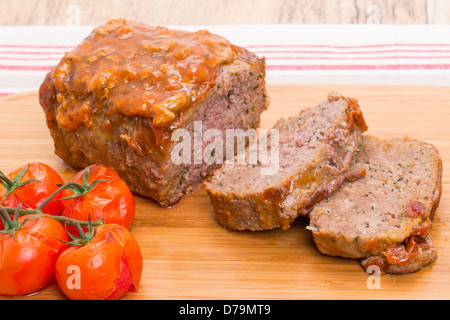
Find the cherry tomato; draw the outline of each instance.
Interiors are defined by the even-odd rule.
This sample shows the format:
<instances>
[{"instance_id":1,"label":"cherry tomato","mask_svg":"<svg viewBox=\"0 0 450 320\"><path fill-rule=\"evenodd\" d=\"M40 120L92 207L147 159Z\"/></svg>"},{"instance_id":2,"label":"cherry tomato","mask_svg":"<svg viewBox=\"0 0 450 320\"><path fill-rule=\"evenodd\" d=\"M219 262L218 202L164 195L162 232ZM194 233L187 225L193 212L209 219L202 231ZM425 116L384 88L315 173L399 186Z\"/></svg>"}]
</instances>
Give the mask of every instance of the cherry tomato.
<instances>
[{"instance_id":1,"label":"cherry tomato","mask_svg":"<svg viewBox=\"0 0 450 320\"><path fill-rule=\"evenodd\" d=\"M27 221L13 235L9 233L0 233L0 294L9 295L22 295L34 292L43 288L52 283L55 279L54 271L57 258L62 251L68 246L59 240L68 241L68 236L63 226L57 221L49 217L44 216ZM20 225L24 220L31 216L23 216L17 220Z\"/></svg>"},{"instance_id":2,"label":"cherry tomato","mask_svg":"<svg viewBox=\"0 0 450 320\"><path fill-rule=\"evenodd\" d=\"M51 167L41 162L33 162L16 169L7 175L10 181L15 183L11 186L14 190L10 194L4 197L8 191L4 185L0 185L0 197L4 202L0 204L12 208L16 208L22 202L22 209L31 208L36 208L58 189L58 184L63 184L63 181L59 174ZM40 210L44 213L55 215L61 215L63 209L60 199L62 193L59 193ZM0 231L5 227L0 220ZM31 180L38 180L32 182L24 183ZM7 184L3 180L2 183Z\"/></svg>"},{"instance_id":3,"label":"cherry tomato","mask_svg":"<svg viewBox=\"0 0 450 320\"><path fill-rule=\"evenodd\" d=\"M104 224L115 223L121 225L128 229L132 224L135 214L135 200L130 190L127 185L113 168L103 165L92 165L78 173L71 181L83 185L86 190L82 190L82 194L74 198L62 201L64 205L63 216L78 220L87 221L89 214L92 220L104 218ZM63 190L62 195L63 199L74 195L74 191L70 190ZM68 231L75 234L77 233L75 227L68 227ZM108 181L101 181L95 184L97 179L104 179ZM86 177L86 170L88 170L88 181L85 181Z\"/></svg>"},{"instance_id":4,"label":"cherry tomato","mask_svg":"<svg viewBox=\"0 0 450 320\"><path fill-rule=\"evenodd\" d=\"M97 233L85 246L72 246L67 249L58 257L55 268L56 281L63 292L70 300L118 300L129 291L136 292L142 275L143 263L142 253L138 243L130 232L125 228L117 224L106 224L97 228Z\"/></svg>"}]
</instances>

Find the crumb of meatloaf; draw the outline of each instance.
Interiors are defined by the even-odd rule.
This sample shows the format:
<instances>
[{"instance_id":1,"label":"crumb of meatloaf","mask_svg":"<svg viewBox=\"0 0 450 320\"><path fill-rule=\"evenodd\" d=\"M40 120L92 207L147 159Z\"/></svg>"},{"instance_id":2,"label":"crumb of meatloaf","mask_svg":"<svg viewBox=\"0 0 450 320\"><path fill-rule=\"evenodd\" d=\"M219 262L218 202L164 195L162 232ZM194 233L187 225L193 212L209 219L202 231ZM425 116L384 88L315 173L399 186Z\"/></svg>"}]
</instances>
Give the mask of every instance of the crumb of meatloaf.
<instances>
[{"instance_id":1,"label":"crumb of meatloaf","mask_svg":"<svg viewBox=\"0 0 450 320\"><path fill-rule=\"evenodd\" d=\"M366 176L362 179L352 182L345 182L335 194L315 206L310 213L310 229L317 247L323 253L336 256L364 259L366 265L369 257L379 256L383 258L387 268L391 265L390 272L402 272L398 265L407 265L406 260L413 265L413 254L416 262L418 261L417 252L408 256L405 261L396 263L394 248L400 255L412 238L417 243L431 243L431 239L427 241L423 241L428 234L434 214L439 203L441 192L442 162L436 148L430 144L408 138L380 139L369 135L364 137L363 142L351 165L349 170L366 169ZM432 262L435 250L424 250L425 246L415 245L431 258L419 260L427 264ZM414 269L403 267L404 272ZM420 268L420 264L415 263L415 268ZM429 246L425 249L433 248Z\"/></svg>"},{"instance_id":2,"label":"crumb of meatloaf","mask_svg":"<svg viewBox=\"0 0 450 320\"><path fill-rule=\"evenodd\" d=\"M335 189L338 185L337 181L343 182L341 177L345 172L362 138L362 132L367 129L358 105L354 100L345 98L334 92L324 101L314 108L302 110L298 115L279 120L272 129L277 131L278 137L279 166L274 174L261 174L261 170L271 166L269 162L237 164L237 160L230 164L226 164L214 173L211 179L204 183L209 195L219 223L232 230L263 230L282 227L286 229L296 217L307 213L307 205L313 205L309 200L313 197L317 198L316 191L320 189L325 195L325 186L334 184ZM268 143L269 148L268 153L272 152L272 145ZM267 142L271 141L270 131Z\"/></svg>"}]
</instances>

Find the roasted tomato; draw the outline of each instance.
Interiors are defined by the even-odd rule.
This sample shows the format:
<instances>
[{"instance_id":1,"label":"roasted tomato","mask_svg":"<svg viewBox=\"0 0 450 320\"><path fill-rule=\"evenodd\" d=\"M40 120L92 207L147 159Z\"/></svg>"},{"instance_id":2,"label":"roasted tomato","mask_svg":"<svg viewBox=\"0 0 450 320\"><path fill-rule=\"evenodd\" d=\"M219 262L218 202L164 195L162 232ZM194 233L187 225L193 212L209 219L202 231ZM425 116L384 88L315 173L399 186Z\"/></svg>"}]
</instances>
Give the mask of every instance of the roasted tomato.
<instances>
[{"instance_id":1,"label":"roasted tomato","mask_svg":"<svg viewBox=\"0 0 450 320\"><path fill-rule=\"evenodd\" d=\"M15 225L8 224L9 231L4 233L0 233L0 294L9 295L22 295L34 292L47 286L55 280L55 264L59 254L68 246L61 241L69 241L68 236L64 228L58 221L46 216L33 219L27 221L21 226L24 220L32 216L23 216L14 221Z\"/></svg>"},{"instance_id":2,"label":"roasted tomato","mask_svg":"<svg viewBox=\"0 0 450 320\"><path fill-rule=\"evenodd\" d=\"M122 226L115 224L106 224L99 227L91 239L87 240L81 245L72 246L64 251L59 257L56 263L55 272L57 283L65 295L72 300L118 300L129 291L136 291L142 274L143 264L142 252L138 243L130 232Z\"/></svg>"},{"instance_id":3,"label":"roasted tomato","mask_svg":"<svg viewBox=\"0 0 450 320\"><path fill-rule=\"evenodd\" d=\"M401 265L405 265L409 263L418 256L420 250L425 250L429 248L429 246L426 241L423 237L414 236L410 236L405 240L403 245L394 246L387 249L385 255L387 259L390 264Z\"/></svg>"},{"instance_id":4,"label":"roasted tomato","mask_svg":"<svg viewBox=\"0 0 450 320\"><path fill-rule=\"evenodd\" d=\"M114 169L104 165L93 165L79 172L71 181L78 183L81 188L72 188L69 190L63 190L62 201L64 205L63 216L78 220L87 221L89 214L92 220L103 218L104 224L115 223L121 225L128 229L131 225L133 221L135 213L135 202L134 197L127 185L120 177ZM76 234L76 229L73 227L68 227L68 231Z\"/></svg>"},{"instance_id":5,"label":"roasted tomato","mask_svg":"<svg viewBox=\"0 0 450 320\"><path fill-rule=\"evenodd\" d=\"M0 197L2 200L2 205L15 208L22 202L22 208L36 208L44 202L48 198L60 187L57 186L64 183L62 178L56 171L46 164L38 162L32 162L13 171L6 176L2 175L0 189ZM59 199L61 195L60 193L50 200L41 210L44 213L55 215L61 215L62 211L62 205Z\"/></svg>"}]
</instances>

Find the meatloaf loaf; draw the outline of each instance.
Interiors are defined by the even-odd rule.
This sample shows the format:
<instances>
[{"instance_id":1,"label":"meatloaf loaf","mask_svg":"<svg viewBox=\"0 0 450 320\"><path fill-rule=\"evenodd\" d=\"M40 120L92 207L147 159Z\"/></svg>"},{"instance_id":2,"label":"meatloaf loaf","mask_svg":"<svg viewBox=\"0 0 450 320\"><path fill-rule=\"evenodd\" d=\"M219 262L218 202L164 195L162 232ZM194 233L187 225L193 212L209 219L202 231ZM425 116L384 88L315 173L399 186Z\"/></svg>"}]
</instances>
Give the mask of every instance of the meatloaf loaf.
<instances>
[{"instance_id":1,"label":"meatloaf loaf","mask_svg":"<svg viewBox=\"0 0 450 320\"><path fill-rule=\"evenodd\" d=\"M174 161L172 151L178 143L185 142L194 150L194 131L197 127L197 153L201 154L210 141L200 138L207 129L215 129L224 136L227 129L247 129L259 127L261 113L268 108L268 99L265 87L265 60L240 47L233 45L226 39L203 30L192 32L155 27L120 19L111 21L94 29L90 35L72 51L65 54L61 61L48 73L40 89L40 101L46 116L47 124L54 141L56 154L73 167L81 168L97 162L113 167L127 183L132 191L154 199L163 206L170 206L199 187L204 178L221 165L223 161L206 162L193 155L193 151L184 148L183 161ZM172 135L178 129L184 129L189 135Z\"/></svg>"},{"instance_id":2,"label":"meatloaf loaf","mask_svg":"<svg viewBox=\"0 0 450 320\"><path fill-rule=\"evenodd\" d=\"M411 273L436 260L437 254L429 234L433 217L440 200L441 190L442 162L435 147L427 143L406 138L382 139L367 135L348 170L365 170L366 174L364 178L351 182L345 182L335 194L316 205L310 213L310 224L308 228L312 231L314 241L320 252L329 255L361 259L362 266L367 270L369 266L377 266L382 273Z\"/></svg>"},{"instance_id":3,"label":"meatloaf loaf","mask_svg":"<svg viewBox=\"0 0 450 320\"><path fill-rule=\"evenodd\" d=\"M233 230L266 230L280 227L286 229L300 215L306 215L314 204L333 193L346 178L355 178L345 175L351 160L362 140L363 133L367 128L357 100L344 97L334 92L329 94L327 99L314 108L302 110L298 115L279 120L270 131L267 140L268 154L275 153L278 158L278 167L270 174L262 174L262 169L268 169L272 164L267 161L240 164L236 161L226 163L219 169L204 183L219 223L226 228ZM274 146L272 138L275 133L278 137L278 143Z\"/></svg>"}]
</instances>

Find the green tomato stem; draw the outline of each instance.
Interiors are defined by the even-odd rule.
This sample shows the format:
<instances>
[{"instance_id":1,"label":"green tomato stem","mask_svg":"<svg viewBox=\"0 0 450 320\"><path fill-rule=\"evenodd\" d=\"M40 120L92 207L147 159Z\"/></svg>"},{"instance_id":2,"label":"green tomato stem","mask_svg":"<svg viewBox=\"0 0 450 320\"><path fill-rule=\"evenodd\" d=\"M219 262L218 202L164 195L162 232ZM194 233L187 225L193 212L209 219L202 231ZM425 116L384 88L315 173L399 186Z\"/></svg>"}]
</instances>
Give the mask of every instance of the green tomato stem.
<instances>
[{"instance_id":1,"label":"green tomato stem","mask_svg":"<svg viewBox=\"0 0 450 320\"><path fill-rule=\"evenodd\" d=\"M33 215L34 216L29 218L47 217L52 218L63 224L71 226L77 226L78 223L82 227L89 227L89 222L87 221L77 220L63 216L52 215L44 213L38 209L22 209L12 208L0 206L0 208L8 214L14 215L17 210L19 216ZM100 218L91 222L91 226L99 226L104 224L103 219L104 218Z\"/></svg>"}]
</instances>

